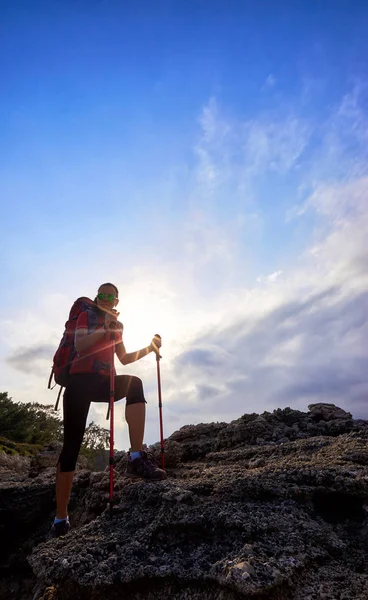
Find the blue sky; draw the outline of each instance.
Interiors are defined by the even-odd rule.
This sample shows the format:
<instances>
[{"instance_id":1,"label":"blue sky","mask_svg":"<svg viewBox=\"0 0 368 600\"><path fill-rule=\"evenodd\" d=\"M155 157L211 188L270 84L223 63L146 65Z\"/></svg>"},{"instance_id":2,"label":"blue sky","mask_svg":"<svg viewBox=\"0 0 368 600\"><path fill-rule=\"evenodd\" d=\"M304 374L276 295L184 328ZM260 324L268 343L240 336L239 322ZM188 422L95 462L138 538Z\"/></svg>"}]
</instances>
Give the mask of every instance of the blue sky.
<instances>
[{"instance_id":1,"label":"blue sky","mask_svg":"<svg viewBox=\"0 0 368 600\"><path fill-rule=\"evenodd\" d=\"M157 330L163 335L165 352L162 364L167 435L186 423L234 419L244 413L289 406L305 410L311 401L332 401L366 419L367 384L364 373L368 282L366 272L368 203L367 190L368 106L367 41L368 7L364 2L188 2L51 1L34 3L16 1L1 3L0 65L2 84L0 107L1 294L0 301L5 320L1 335L0 368L2 386L15 400L53 402L54 396L44 388L54 348L58 343L71 302L80 295L92 296L100 283L109 279L119 286L128 350L145 346ZM158 439L154 359L147 358L129 368L144 379L148 402L147 442ZM128 446L121 406L116 440L120 447ZM101 409L93 406L90 417L105 426Z\"/></svg>"}]
</instances>

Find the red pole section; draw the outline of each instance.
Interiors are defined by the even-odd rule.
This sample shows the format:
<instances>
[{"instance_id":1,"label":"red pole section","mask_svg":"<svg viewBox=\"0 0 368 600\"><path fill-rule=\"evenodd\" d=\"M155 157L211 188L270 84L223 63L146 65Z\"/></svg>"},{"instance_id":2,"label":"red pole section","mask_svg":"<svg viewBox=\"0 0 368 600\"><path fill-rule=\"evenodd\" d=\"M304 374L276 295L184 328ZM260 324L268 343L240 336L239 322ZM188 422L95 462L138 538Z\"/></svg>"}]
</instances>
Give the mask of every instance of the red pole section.
<instances>
[{"instance_id":1,"label":"red pole section","mask_svg":"<svg viewBox=\"0 0 368 600\"><path fill-rule=\"evenodd\" d=\"M164 452L164 441L163 426L162 403L161 383L160 368L160 356L157 352L156 355L157 370L158 392L159 407L160 429L160 437L161 453L161 457L162 469L166 468L165 467Z\"/></svg>"},{"instance_id":2,"label":"red pole section","mask_svg":"<svg viewBox=\"0 0 368 600\"><path fill-rule=\"evenodd\" d=\"M110 423L110 441L109 464L110 482L109 491L110 513L110 518L112 518L113 497L114 479L114 417L115 383L114 354L115 356L115 334L113 331L110 338L111 342L110 378L110 392L109 401Z\"/></svg>"}]
</instances>

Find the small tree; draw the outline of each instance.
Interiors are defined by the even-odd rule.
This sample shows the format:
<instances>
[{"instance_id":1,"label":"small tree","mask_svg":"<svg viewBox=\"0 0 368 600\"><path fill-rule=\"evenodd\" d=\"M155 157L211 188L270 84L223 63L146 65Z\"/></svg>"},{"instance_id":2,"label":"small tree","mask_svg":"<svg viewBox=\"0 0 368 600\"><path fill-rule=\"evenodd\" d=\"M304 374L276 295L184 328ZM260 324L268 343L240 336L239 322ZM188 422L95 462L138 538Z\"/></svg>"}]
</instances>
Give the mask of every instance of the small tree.
<instances>
[{"instance_id":1,"label":"small tree","mask_svg":"<svg viewBox=\"0 0 368 600\"><path fill-rule=\"evenodd\" d=\"M62 420L55 413L52 405L44 405L37 403L16 403L9 397L7 392L0 392L0 446L3 451L16 454L19 450L17 444L27 445L27 452L32 454L31 449L36 447L38 452L46 445L53 441L62 441ZM105 450L109 444L109 430L91 422L86 429L81 449L81 453L88 458L90 462L102 465L105 459Z\"/></svg>"},{"instance_id":2,"label":"small tree","mask_svg":"<svg viewBox=\"0 0 368 600\"><path fill-rule=\"evenodd\" d=\"M83 439L82 450L104 450L108 446L109 442L109 437L110 433L108 429L103 428L92 421L88 426L85 431L84 437Z\"/></svg>"},{"instance_id":3,"label":"small tree","mask_svg":"<svg viewBox=\"0 0 368 600\"><path fill-rule=\"evenodd\" d=\"M104 469L107 464L107 453L106 448L109 443L109 430L103 428L92 422L86 428L80 453L88 459L88 468L99 471Z\"/></svg>"},{"instance_id":4,"label":"small tree","mask_svg":"<svg viewBox=\"0 0 368 600\"><path fill-rule=\"evenodd\" d=\"M54 413L52 405L44 405L37 403L16 403L9 397L7 392L0 392L0 436L18 442L24 443L45 445L54 440L60 440L62 433L62 420Z\"/></svg>"}]
</instances>

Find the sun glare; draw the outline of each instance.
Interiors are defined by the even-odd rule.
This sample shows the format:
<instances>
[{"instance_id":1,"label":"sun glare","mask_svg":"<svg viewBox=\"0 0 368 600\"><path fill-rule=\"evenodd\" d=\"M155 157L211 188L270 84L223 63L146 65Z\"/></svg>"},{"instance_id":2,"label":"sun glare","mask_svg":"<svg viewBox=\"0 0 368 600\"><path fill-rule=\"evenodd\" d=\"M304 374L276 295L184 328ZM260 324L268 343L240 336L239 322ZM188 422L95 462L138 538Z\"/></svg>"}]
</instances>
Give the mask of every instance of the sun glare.
<instances>
[{"instance_id":1,"label":"sun glare","mask_svg":"<svg viewBox=\"0 0 368 600\"><path fill-rule=\"evenodd\" d=\"M127 297L122 299L119 306L120 314L119 319L124 325L124 343L128 352L137 350L150 344L152 339L155 334L161 335L163 342L167 347L172 346L172 343L177 333L177 327L173 313L173 309L165 299L155 298L148 299L141 296L135 296L134 298Z\"/></svg>"}]
</instances>

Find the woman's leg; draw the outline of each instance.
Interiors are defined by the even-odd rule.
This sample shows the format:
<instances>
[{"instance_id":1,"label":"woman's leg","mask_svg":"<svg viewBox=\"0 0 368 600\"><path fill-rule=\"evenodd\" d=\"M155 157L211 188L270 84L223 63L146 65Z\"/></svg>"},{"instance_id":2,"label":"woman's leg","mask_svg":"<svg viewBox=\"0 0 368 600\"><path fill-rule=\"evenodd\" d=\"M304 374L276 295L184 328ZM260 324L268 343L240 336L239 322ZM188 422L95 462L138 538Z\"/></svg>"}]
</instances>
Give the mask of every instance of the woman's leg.
<instances>
[{"instance_id":1,"label":"woman's leg","mask_svg":"<svg viewBox=\"0 0 368 600\"><path fill-rule=\"evenodd\" d=\"M56 500L57 506L56 517L60 519L65 518L68 513L68 506L74 474L78 456L83 439L90 403L88 399L88 391L83 389L83 379L74 380L64 393L63 405L64 423L64 442L57 466L56 485Z\"/></svg>"},{"instance_id":2,"label":"woman's leg","mask_svg":"<svg viewBox=\"0 0 368 600\"><path fill-rule=\"evenodd\" d=\"M130 442L131 446L130 450L130 454L125 475L131 478L141 478L150 481L166 480L166 472L158 467L152 459L142 452L145 425L146 403L144 396L142 382L138 377L132 376L117 376L115 379L115 401L126 396L126 406L125 415L129 430ZM137 456L132 453L137 453Z\"/></svg>"},{"instance_id":3,"label":"woman's leg","mask_svg":"<svg viewBox=\"0 0 368 600\"><path fill-rule=\"evenodd\" d=\"M133 452L137 452L142 450L144 435L145 424L146 408L145 404L141 403L126 405L125 414L126 421L128 425L129 430L130 444L130 450Z\"/></svg>"},{"instance_id":4,"label":"woman's leg","mask_svg":"<svg viewBox=\"0 0 368 600\"><path fill-rule=\"evenodd\" d=\"M57 506L56 513L56 519L65 519L68 515L68 504L69 502L73 479L75 471L67 472L60 472L60 466L59 463L57 467L56 482L56 502Z\"/></svg>"},{"instance_id":5,"label":"woman's leg","mask_svg":"<svg viewBox=\"0 0 368 600\"><path fill-rule=\"evenodd\" d=\"M126 403L125 416L129 431L130 443L130 448L132 452L137 452L142 450L145 426L146 408L146 402L144 396L142 380L137 377L126 375L120 375L115 377L115 400L119 400L126 397Z\"/></svg>"}]
</instances>

